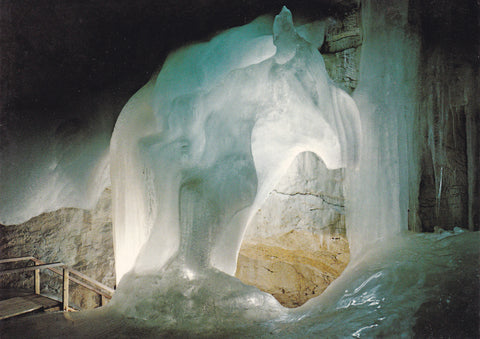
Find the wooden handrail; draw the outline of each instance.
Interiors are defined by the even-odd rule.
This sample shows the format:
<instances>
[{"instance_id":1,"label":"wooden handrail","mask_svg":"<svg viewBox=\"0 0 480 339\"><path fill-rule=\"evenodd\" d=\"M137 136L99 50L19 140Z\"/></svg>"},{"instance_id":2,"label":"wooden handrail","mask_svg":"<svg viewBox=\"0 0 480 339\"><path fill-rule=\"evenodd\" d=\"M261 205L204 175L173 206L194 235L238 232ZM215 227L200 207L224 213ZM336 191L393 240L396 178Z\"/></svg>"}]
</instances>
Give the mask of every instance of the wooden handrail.
<instances>
[{"instance_id":1,"label":"wooden handrail","mask_svg":"<svg viewBox=\"0 0 480 339\"><path fill-rule=\"evenodd\" d=\"M85 280L98 287L103 289L108 292L112 294L114 293L114 289L111 288L97 281L78 271L72 268L69 268L70 275L71 274L73 274ZM32 259L38 264L44 264L46 263L38 259Z\"/></svg>"},{"instance_id":2,"label":"wooden handrail","mask_svg":"<svg viewBox=\"0 0 480 339\"><path fill-rule=\"evenodd\" d=\"M111 299L113 292L111 294L91 286L84 282L80 280L73 277L70 277L70 281L74 282L102 296L108 298L106 299ZM58 270L54 268L47 268L51 271L61 276L63 275L62 271ZM71 270L70 273L72 273Z\"/></svg>"},{"instance_id":3,"label":"wooden handrail","mask_svg":"<svg viewBox=\"0 0 480 339\"><path fill-rule=\"evenodd\" d=\"M103 296L110 300L115 290L95 280L76 270L69 268L69 273L77 276L106 291L106 293L89 285L75 278L71 277L70 280L74 282ZM38 266L46 263L38 259L34 258L33 260ZM47 268L51 271L59 275L62 275L62 272L58 270L51 268Z\"/></svg>"},{"instance_id":4,"label":"wooden handrail","mask_svg":"<svg viewBox=\"0 0 480 339\"><path fill-rule=\"evenodd\" d=\"M60 262L56 262L58 263L40 264L42 265L29 266L21 268L11 269L0 271L0 275L11 273L16 273L30 271L46 268L48 268L60 266L65 266L65 264Z\"/></svg>"},{"instance_id":5,"label":"wooden handrail","mask_svg":"<svg viewBox=\"0 0 480 339\"><path fill-rule=\"evenodd\" d=\"M75 275L97 286L103 289L111 294L113 294L115 290L95 280L76 270L72 268L70 269L70 273Z\"/></svg>"},{"instance_id":6,"label":"wooden handrail","mask_svg":"<svg viewBox=\"0 0 480 339\"><path fill-rule=\"evenodd\" d=\"M21 261L30 260L34 260L35 258L30 256L29 257L25 257L13 258L0 259L0 264L12 262Z\"/></svg>"},{"instance_id":7,"label":"wooden handrail","mask_svg":"<svg viewBox=\"0 0 480 339\"><path fill-rule=\"evenodd\" d=\"M70 268L63 263L59 262L55 263L47 263L34 257L28 257L10 258L0 259L0 264L7 263L30 260L34 262L36 266L29 266L25 267L0 271L0 275L10 273L16 273L30 271L35 271L35 293L39 294L40 290L39 277L39 270L45 268L63 277L63 296L62 298L64 310L69 310L68 303L68 285L70 280L100 295L103 304L105 299L111 299L115 290L99 282L76 270ZM69 275L74 275L83 280L86 282L84 282ZM61 266L64 270L59 270L55 268Z\"/></svg>"}]
</instances>

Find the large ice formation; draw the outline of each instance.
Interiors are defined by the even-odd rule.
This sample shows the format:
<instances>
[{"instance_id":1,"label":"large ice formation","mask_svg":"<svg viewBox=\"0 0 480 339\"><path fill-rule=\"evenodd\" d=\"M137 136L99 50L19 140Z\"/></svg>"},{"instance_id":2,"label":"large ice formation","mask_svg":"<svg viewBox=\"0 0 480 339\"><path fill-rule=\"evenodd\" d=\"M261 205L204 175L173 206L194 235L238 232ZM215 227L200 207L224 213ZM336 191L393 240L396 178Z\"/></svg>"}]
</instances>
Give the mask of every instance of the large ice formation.
<instances>
[{"instance_id":1,"label":"large ice formation","mask_svg":"<svg viewBox=\"0 0 480 339\"><path fill-rule=\"evenodd\" d=\"M235 272L237 255L246 225L298 153L309 150L319 155L329 168L343 167L356 161L360 139L359 115L353 99L333 85L326 72L323 60L317 49L297 34L289 11L285 7L273 22L273 39L271 18L259 18L250 24L222 33L208 42L183 48L171 54L158 75L132 98L120 115L111 141L112 181L114 197L115 249L118 280L134 265L135 273L159 270L172 256L192 273L211 266L230 274Z\"/></svg>"},{"instance_id":2,"label":"large ice formation","mask_svg":"<svg viewBox=\"0 0 480 339\"><path fill-rule=\"evenodd\" d=\"M383 13L384 9L381 4L370 1L364 3L362 13L364 42L362 46L362 56L360 66L360 82L353 95L361 113L362 127L366 132L362 134L362 156L358 168L353 171L348 171L348 208L347 219L349 240L353 242L352 254L375 242L407 230L409 218L416 218L417 206L408 206L418 195L418 153L415 149L416 130L414 123L416 92L416 75L418 64L419 46L418 39L413 33L408 34L406 23L408 19L407 2L401 2L389 7L388 13Z\"/></svg>"},{"instance_id":3,"label":"large ice formation","mask_svg":"<svg viewBox=\"0 0 480 339\"><path fill-rule=\"evenodd\" d=\"M355 97L361 110L362 134L357 109L351 98L332 84L326 73L322 58L315 48L297 35L289 11L285 9L274 19L272 40L271 21L262 17L248 25L225 32L208 42L184 48L170 55L159 74L133 97L122 112L112 138L112 181L114 190L117 276L122 277L110 309L134 320L133 326L145 326L156 334L249 335L285 337L352 336L408 336L428 330L429 316L425 306L437 295L458 307L467 301L472 291L449 290L454 273L461 264L465 276L472 277L478 270L474 261L466 259L478 253L478 234L471 235L460 230L439 235L405 235L408 218L416 213L415 206L409 206L409 196L416 194L418 154L414 150L415 73L418 57L416 36L405 36L407 2L400 2L384 14L375 3L366 1L363 7L365 43L362 53L361 78ZM304 150L318 154L329 168L347 167L347 231L352 249L352 261L342 275L319 297L294 310L285 310L269 296L232 278L237 252L248 221L295 156ZM455 255L454 249L461 243L464 251Z\"/></svg>"}]
</instances>

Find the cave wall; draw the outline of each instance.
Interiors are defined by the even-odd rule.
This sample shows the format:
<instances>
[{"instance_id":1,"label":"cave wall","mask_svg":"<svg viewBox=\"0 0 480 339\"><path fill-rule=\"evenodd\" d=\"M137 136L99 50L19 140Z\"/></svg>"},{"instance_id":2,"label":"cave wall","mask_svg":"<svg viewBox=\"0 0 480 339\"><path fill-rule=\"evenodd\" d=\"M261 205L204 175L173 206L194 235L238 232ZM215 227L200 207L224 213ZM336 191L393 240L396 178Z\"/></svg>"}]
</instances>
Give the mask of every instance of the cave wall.
<instances>
[{"instance_id":1,"label":"cave wall","mask_svg":"<svg viewBox=\"0 0 480 339\"><path fill-rule=\"evenodd\" d=\"M344 181L344 169L328 170L321 160L313 153L307 152L298 155L285 175L270 194L264 204L257 212L247 230L238 256L236 276L243 282L254 286L273 295L283 305L289 307L297 307L322 293L331 282L338 277L349 262L349 246L346 236L345 220Z\"/></svg>"},{"instance_id":2,"label":"cave wall","mask_svg":"<svg viewBox=\"0 0 480 339\"><path fill-rule=\"evenodd\" d=\"M101 195L96 207L90 211L76 208L65 208L52 212L44 213L22 224L8 226L0 225L0 252L2 258L11 258L32 256L48 263L61 262L112 288L115 284L111 208L111 189L106 189ZM87 309L99 306L101 301L99 295L71 282L70 287L70 305L78 308ZM34 284L33 271L22 273L15 273L1 276L0 283L0 288L19 288L33 291ZM62 291L62 278L49 270L45 269L40 271L41 293L61 299ZM13 264L3 264L2 269L18 267L22 267L30 263L24 261Z\"/></svg>"},{"instance_id":3,"label":"cave wall","mask_svg":"<svg viewBox=\"0 0 480 339\"><path fill-rule=\"evenodd\" d=\"M353 7L340 16L330 18L326 31L325 39L324 43L320 49L320 51L325 61L326 68L331 78L335 84L350 94L354 91L358 84L359 76L359 66L360 62L362 38L361 29L361 16L359 7Z\"/></svg>"},{"instance_id":4,"label":"cave wall","mask_svg":"<svg viewBox=\"0 0 480 339\"><path fill-rule=\"evenodd\" d=\"M419 207L419 221L411 223L410 228L421 231L433 231L435 227L450 229L456 226L479 231L480 221L480 185L478 172L480 157L478 134L480 128L479 73L480 54L479 15L478 2L464 0L453 2L431 1L412 1L411 20L421 36L421 52L418 73L418 112L420 168Z\"/></svg>"}]
</instances>

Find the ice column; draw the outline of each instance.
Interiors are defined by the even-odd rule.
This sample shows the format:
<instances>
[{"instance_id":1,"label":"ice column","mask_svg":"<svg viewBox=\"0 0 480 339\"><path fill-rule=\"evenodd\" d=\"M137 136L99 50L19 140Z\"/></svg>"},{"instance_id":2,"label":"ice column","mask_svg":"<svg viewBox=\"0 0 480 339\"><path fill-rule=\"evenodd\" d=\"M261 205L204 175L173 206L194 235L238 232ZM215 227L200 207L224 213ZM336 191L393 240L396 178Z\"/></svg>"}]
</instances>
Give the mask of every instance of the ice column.
<instances>
[{"instance_id":1,"label":"ice column","mask_svg":"<svg viewBox=\"0 0 480 339\"><path fill-rule=\"evenodd\" d=\"M353 256L363 247L378 240L407 229L409 218L415 218L417 207L414 198L418 196L418 153L415 148L415 133L414 116L416 105L415 89L418 54L418 42L415 35L408 30L408 1L390 1L386 11L383 4L369 0L362 2L362 16L364 40L360 68L360 82L354 94L354 98L359 108L361 115L363 133L361 159L357 170L349 172L347 195L347 216L348 234Z\"/></svg>"}]
</instances>

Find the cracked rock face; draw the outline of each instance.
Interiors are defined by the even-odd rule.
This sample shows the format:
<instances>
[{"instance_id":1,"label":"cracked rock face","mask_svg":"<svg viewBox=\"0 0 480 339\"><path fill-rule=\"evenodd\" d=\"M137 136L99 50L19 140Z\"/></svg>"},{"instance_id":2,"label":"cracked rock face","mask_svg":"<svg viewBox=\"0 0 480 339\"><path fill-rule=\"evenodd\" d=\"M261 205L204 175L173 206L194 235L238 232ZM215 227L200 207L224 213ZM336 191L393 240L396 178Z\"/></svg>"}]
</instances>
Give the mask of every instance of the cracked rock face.
<instances>
[{"instance_id":1,"label":"cracked rock face","mask_svg":"<svg viewBox=\"0 0 480 339\"><path fill-rule=\"evenodd\" d=\"M320 159L312 153L307 152L299 155L292 164L287 173L281 181L270 194L265 203L253 219L246 232L245 239L253 239L286 233L292 230L306 230L312 232L331 230L341 234L345 233L343 187L344 169L328 170Z\"/></svg>"},{"instance_id":2,"label":"cracked rock face","mask_svg":"<svg viewBox=\"0 0 480 339\"><path fill-rule=\"evenodd\" d=\"M262 290L271 294L285 307L298 307L311 298L318 296L344 270L349 260L349 247L346 235L344 212L343 183L344 170L328 170L320 159L311 152L298 155L286 175L272 192L262 208L258 212L247 230L238 258L236 276L245 283L255 286Z\"/></svg>"},{"instance_id":3,"label":"cracked rock face","mask_svg":"<svg viewBox=\"0 0 480 339\"><path fill-rule=\"evenodd\" d=\"M324 43L320 50L325 62L326 67L330 77L337 85L348 93L351 94L358 84L359 76L359 69L361 50L362 38L360 26L360 12L357 10L353 10L345 14L345 18L333 20L327 29Z\"/></svg>"},{"instance_id":4,"label":"cracked rock face","mask_svg":"<svg viewBox=\"0 0 480 339\"><path fill-rule=\"evenodd\" d=\"M350 255L347 241L344 235L325 232L318 234L303 230L297 231L293 230L281 235L258 239L254 242L244 241L242 245L237 264L236 276L246 284L253 285L264 291L273 295L283 306L292 308L300 306L310 299L319 295L327 288L329 284L339 276L348 263Z\"/></svg>"}]
</instances>

